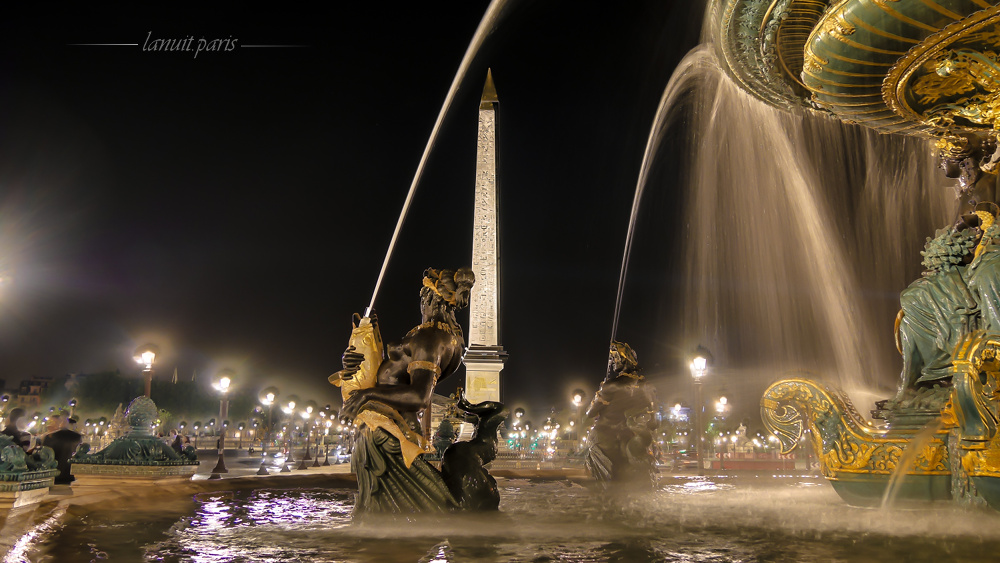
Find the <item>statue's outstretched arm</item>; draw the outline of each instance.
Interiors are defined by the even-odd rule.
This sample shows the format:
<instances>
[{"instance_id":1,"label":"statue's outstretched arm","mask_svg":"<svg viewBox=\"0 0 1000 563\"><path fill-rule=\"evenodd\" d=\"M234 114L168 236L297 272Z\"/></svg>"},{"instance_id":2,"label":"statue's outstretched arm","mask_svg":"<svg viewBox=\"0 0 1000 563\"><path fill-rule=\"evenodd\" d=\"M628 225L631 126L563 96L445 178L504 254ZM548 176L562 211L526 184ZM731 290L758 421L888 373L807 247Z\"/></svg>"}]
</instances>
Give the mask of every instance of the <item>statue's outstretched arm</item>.
<instances>
[{"instance_id":1,"label":"statue's outstretched arm","mask_svg":"<svg viewBox=\"0 0 1000 563\"><path fill-rule=\"evenodd\" d=\"M413 354L416 359L411 360L407 367L410 384L380 384L370 388L357 390L344 402L343 414L353 419L366 402L373 400L384 403L400 412L418 412L430 404L434 388L441 373L441 366L440 354L423 351Z\"/></svg>"},{"instance_id":2,"label":"statue's outstretched arm","mask_svg":"<svg viewBox=\"0 0 1000 563\"><path fill-rule=\"evenodd\" d=\"M602 384L584 415L589 418L593 418L602 412L605 406L610 403L603 396L604 387Z\"/></svg>"}]
</instances>

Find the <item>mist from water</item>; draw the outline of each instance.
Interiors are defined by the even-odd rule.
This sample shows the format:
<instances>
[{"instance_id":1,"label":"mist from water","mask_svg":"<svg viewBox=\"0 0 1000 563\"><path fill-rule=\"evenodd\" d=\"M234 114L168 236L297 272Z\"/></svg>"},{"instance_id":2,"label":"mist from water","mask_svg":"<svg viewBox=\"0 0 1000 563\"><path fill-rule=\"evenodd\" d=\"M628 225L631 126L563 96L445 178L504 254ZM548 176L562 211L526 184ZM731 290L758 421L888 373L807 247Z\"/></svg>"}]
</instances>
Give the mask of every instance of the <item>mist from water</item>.
<instances>
[{"instance_id":1,"label":"mist from water","mask_svg":"<svg viewBox=\"0 0 1000 563\"><path fill-rule=\"evenodd\" d=\"M654 159L681 159L684 164L683 286L681 319L684 340L706 344L719 366L773 371L775 379L788 370L808 370L853 396L859 404L885 396L896 384L900 363L893 341L893 322L899 306L898 293L918 276L924 239L954 220L957 207L948 179L937 170L928 140L882 135L817 114L776 110L739 89L723 72L709 43L690 52L675 69L659 104L636 189L620 280L623 288L635 224ZM686 134L681 154L665 154L658 149L663 138ZM613 333L617 331L621 300L619 289Z\"/></svg>"}]
</instances>

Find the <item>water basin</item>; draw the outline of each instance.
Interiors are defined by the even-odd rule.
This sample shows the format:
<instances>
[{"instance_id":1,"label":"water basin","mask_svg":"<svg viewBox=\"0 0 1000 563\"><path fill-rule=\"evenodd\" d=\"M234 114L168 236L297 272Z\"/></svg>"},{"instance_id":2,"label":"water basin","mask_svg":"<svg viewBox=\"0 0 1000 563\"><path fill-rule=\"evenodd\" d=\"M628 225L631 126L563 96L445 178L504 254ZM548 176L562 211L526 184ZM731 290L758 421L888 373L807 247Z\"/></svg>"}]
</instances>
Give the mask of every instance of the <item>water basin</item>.
<instances>
[{"instance_id":1,"label":"water basin","mask_svg":"<svg viewBox=\"0 0 1000 563\"><path fill-rule=\"evenodd\" d=\"M582 562L611 561L760 562L770 561L877 562L905 560L909 562L981 561L1000 550L1000 514L940 502L917 510L855 508L845 505L829 485L816 477L764 475L732 477L667 476L656 492L609 499L580 484L563 480L502 479L501 513L480 515L456 514L449 517L351 522L354 490L311 488L203 492L135 506L108 505L71 506L40 525L8 554L4 561L61 561L268 562L559 561Z\"/></svg>"}]
</instances>

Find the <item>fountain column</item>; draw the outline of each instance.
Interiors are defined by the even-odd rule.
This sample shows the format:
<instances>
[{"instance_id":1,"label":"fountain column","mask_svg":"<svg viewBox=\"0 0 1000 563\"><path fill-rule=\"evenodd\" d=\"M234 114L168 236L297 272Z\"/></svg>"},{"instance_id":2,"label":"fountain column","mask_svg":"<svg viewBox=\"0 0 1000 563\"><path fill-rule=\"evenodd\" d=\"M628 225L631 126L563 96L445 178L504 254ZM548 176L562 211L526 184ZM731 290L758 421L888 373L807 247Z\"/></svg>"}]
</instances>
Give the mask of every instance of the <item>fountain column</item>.
<instances>
[{"instance_id":1,"label":"fountain column","mask_svg":"<svg viewBox=\"0 0 1000 563\"><path fill-rule=\"evenodd\" d=\"M466 376L465 394L469 402L500 401L500 376L507 354L499 342L500 254L499 247L498 196L496 134L496 111L498 100L491 73L488 71L480 106L473 236L472 268L476 278L470 301L470 323L469 348L465 356Z\"/></svg>"}]
</instances>

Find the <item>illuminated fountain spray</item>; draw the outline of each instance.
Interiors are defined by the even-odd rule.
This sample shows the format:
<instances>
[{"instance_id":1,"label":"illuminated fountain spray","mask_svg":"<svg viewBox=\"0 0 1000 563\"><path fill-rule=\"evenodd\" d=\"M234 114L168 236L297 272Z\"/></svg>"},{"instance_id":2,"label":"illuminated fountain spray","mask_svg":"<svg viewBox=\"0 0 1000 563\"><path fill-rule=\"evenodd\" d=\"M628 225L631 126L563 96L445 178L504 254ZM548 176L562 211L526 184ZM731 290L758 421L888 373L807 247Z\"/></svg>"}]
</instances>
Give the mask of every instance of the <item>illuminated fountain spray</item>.
<instances>
[{"instance_id":1,"label":"illuminated fountain spray","mask_svg":"<svg viewBox=\"0 0 1000 563\"><path fill-rule=\"evenodd\" d=\"M649 136L635 192L621 270L612 333L616 337L636 222L652 168L658 158L679 159L686 163L685 191L683 323L686 337L695 337L736 364L780 371L807 366L821 371L849 393L886 393L899 367L892 344L891 320L898 308L897 292L917 274L918 251L925 236L954 219L953 193L940 187L946 181L935 169L929 144L919 139L883 136L821 116L779 111L742 92L723 72L710 43L693 50L678 66L664 91ZM666 155L658 149L666 135L676 133L682 115L690 135L684 154Z\"/></svg>"}]
</instances>

